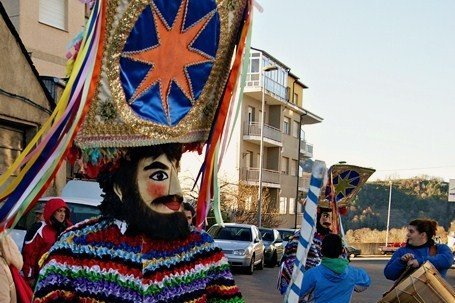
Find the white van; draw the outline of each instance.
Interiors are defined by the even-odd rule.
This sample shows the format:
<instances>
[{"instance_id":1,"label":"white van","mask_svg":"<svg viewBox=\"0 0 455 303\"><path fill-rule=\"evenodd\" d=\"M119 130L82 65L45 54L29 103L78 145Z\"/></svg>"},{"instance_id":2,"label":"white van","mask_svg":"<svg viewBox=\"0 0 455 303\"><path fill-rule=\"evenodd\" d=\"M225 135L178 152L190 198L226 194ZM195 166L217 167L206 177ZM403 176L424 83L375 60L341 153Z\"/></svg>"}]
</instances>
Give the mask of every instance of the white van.
<instances>
[{"instance_id":1,"label":"white van","mask_svg":"<svg viewBox=\"0 0 455 303\"><path fill-rule=\"evenodd\" d=\"M102 200L101 196L102 192L97 182L81 180L70 180L63 189L61 197L67 204L70 209L70 221L75 224L86 219L100 215L100 211L98 206ZM31 211L22 217L10 234L21 252L27 229L31 227L35 222L35 209L44 206L47 201L54 197L42 197Z\"/></svg>"}]
</instances>

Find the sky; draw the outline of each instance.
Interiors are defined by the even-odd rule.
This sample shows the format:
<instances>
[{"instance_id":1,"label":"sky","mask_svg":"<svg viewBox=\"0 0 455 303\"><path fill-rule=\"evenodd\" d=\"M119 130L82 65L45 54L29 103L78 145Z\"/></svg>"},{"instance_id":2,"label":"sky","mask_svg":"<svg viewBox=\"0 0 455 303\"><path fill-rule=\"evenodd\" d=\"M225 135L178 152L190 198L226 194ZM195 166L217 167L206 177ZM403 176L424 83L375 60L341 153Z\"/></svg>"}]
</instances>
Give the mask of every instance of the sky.
<instances>
[{"instance_id":1,"label":"sky","mask_svg":"<svg viewBox=\"0 0 455 303\"><path fill-rule=\"evenodd\" d=\"M304 92L303 107L323 118L324 122L304 127L307 142L314 145L314 159L323 160L329 166L340 161L376 169L370 180L407 178L418 176L438 177L446 181L455 177L455 1L451 0L311 0L256 0L263 9L262 14L255 8L253 20L252 47L264 50L289 67L309 88Z\"/></svg>"}]
</instances>

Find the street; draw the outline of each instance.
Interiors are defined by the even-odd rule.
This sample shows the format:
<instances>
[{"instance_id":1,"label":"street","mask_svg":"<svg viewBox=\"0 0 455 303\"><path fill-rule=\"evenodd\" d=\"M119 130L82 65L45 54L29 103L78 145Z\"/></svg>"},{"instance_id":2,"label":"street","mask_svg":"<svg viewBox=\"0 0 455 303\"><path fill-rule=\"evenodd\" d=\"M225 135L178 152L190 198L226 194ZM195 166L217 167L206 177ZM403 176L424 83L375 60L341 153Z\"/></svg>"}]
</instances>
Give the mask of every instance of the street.
<instances>
[{"instance_id":1,"label":"street","mask_svg":"<svg viewBox=\"0 0 455 303\"><path fill-rule=\"evenodd\" d=\"M276 287L276 283L279 267L271 268L266 268L263 270L255 270L254 275L246 275L240 272L234 271L234 278L241 291L246 303L282 302L282 297L279 293ZM351 265L366 269L372 280L371 286L365 291L361 293L353 293L352 302L359 303L370 303L377 302L384 292L388 290L393 285L392 281L386 280L383 274L383 269L386 265L387 259L381 260L373 259L375 260L367 259L357 258L352 260ZM449 269L446 279L453 288L455 285L455 269Z\"/></svg>"}]
</instances>

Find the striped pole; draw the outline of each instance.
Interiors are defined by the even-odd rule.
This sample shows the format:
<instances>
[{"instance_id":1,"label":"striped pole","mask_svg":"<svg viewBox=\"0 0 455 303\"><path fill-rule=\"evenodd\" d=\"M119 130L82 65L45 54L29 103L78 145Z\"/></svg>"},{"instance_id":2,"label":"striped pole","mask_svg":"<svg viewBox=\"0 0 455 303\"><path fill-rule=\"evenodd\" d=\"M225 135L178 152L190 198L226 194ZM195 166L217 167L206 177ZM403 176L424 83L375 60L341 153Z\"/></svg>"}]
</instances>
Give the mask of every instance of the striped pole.
<instances>
[{"instance_id":1,"label":"striped pole","mask_svg":"<svg viewBox=\"0 0 455 303\"><path fill-rule=\"evenodd\" d=\"M292 277L287 291L284 298L284 303L295 303L299 302L300 294L300 290L302 285L307 255L312 242L316 226L316 222L317 205L326 170L326 164L322 161L315 161L312 171L309 190L303 214L303 219L301 225L300 235Z\"/></svg>"}]
</instances>

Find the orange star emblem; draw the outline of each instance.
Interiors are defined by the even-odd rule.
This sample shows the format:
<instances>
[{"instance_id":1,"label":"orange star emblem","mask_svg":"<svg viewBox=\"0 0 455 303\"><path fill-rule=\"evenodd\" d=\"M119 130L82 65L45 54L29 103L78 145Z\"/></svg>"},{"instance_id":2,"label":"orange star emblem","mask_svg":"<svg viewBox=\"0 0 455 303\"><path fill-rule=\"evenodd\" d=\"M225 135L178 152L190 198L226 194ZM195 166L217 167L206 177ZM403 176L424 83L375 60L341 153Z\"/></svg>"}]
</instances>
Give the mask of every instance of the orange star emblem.
<instances>
[{"instance_id":1,"label":"orange star emblem","mask_svg":"<svg viewBox=\"0 0 455 303\"><path fill-rule=\"evenodd\" d=\"M143 94L152 87L157 84L159 85L160 96L165 113L169 116L169 111L168 98L172 83L175 83L189 100L194 104L194 96L191 84L191 80L188 74L187 68L193 65L208 62L214 62L214 58L191 46L213 16L213 12L209 13L190 26L184 29L184 25L187 6L187 0L182 0L176 16L172 24L168 25L156 6L152 2L151 7L158 40L158 44L148 48L140 50L123 52L121 57L152 66L147 73L128 101L129 105L133 103Z\"/></svg>"}]
</instances>

